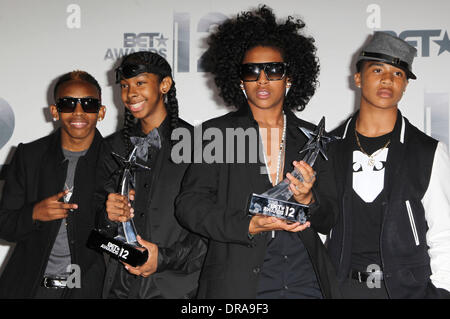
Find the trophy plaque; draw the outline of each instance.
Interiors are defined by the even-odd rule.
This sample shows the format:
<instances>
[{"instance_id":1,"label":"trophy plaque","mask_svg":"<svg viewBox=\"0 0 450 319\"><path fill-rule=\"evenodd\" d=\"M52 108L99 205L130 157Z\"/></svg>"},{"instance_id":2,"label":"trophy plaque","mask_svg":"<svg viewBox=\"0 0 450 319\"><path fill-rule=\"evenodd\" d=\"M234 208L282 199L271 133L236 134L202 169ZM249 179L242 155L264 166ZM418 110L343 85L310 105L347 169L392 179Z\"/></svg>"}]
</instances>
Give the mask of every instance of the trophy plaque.
<instances>
[{"instance_id":1,"label":"trophy plaque","mask_svg":"<svg viewBox=\"0 0 450 319\"><path fill-rule=\"evenodd\" d=\"M102 230L94 229L91 233L88 240L88 247L98 251L107 253L113 257L134 267L139 266L146 262L148 258L148 251L140 249L142 247L137 240L137 232L132 218L127 221L118 223L117 231L117 235L112 238ZM116 153L112 153L118 160L121 164L122 177L119 186L119 193L125 196L129 196L129 190L134 189L135 179L135 170L139 168L149 170L149 168L136 162L136 145L127 160Z\"/></svg>"},{"instance_id":2,"label":"trophy plaque","mask_svg":"<svg viewBox=\"0 0 450 319\"><path fill-rule=\"evenodd\" d=\"M285 219L288 223L299 222L303 224L308 220L309 206L295 202L289 201L293 194L289 187L290 182L287 177L278 184L262 194L257 194L253 193L250 197L248 204L248 212L253 215L260 214ZM302 160L312 166L313 166L320 151L325 160L328 160L325 152L326 144L336 139L330 136L325 135L325 119L323 116L315 130L313 131L300 127L301 132L309 139L300 152L305 154ZM295 167L291 174L300 181L304 180L300 172Z\"/></svg>"}]
</instances>

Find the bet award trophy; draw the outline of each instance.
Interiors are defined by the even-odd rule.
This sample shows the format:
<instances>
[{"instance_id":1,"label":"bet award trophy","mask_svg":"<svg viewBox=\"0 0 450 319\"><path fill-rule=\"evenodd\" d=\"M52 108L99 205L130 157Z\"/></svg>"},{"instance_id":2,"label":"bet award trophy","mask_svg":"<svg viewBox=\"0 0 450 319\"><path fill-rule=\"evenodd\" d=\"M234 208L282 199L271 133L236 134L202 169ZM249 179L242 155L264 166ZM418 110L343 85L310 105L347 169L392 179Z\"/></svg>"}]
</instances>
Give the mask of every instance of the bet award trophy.
<instances>
[{"instance_id":1,"label":"bet award trophy","mask_svg":"<svg viewBox=\"0 0 450 319\"><path fill-rule=\"evenodd\" d=\"M287 177L275 186L262 194L252 194L248 203L248 212L253 215L260 214L280 218L285 220L289 223L294 222L299 222L304 225L308 218L309 206L294 202L289 201L293 194L289 187L290 182ZM298 128L309 138L307 142L299 153L306 153L302 159L312 167L316 161L319 151L327 161L328 159L325 152L326 144L337 138L325 135L325 119L323 116L315 131L312 131L302 127ZM291 174L300 181L304 181L304 178L298 170L294 168Z\"/></svg>"},{"instance_id":2,"label":"bet award trophy","mask_svg":"<svg viewBox=\"0 0 450 319\"><path fill-rule=\"evenodd\" d=\"M147 249L143 251L137 248L143 247L137 242L137 232L132 218L127 221L118 223L117 234L113 239L101 230L94 230L92 231L88 240L88 247L108 254L115 258L120 260L134 267L141 265L147 261L148 255ZM130 189L134 189L135 175L134 173L137 168L149 170L149 168L136 162L136 152L137 146L135 146L128 159L126 159L119 155L113 152L112 153L119 161L121 165L122 177L119 186L119 190L120 194L128 197Z\"/></svg>"}]
</instances>

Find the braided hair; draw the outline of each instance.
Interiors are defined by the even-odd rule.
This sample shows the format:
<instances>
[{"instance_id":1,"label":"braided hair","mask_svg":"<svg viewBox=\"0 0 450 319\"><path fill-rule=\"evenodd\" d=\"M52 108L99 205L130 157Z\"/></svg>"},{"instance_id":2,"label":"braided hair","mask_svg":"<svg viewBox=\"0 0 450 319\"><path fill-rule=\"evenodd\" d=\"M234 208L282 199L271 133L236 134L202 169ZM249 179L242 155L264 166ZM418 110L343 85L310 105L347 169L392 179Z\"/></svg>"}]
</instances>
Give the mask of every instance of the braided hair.
<instances>
[{"instance_id":1,"label":"braided hair","mask_svg":"<svg viewBox=\"0 0 450 319\"><path fill-rule=\"evenodd\" d=\"M124 56L118 69L127 64L134 64L147 66L152 70L151 73L156 74L161 82L164 78L168 76L172 78L172 86L165 96L164 102L170 121L171 132L178 127L179 117L179 108L176 93L175 83L172 77L172 70L168 62L160 55L152 52L144 51L140 51ZM126 146L127 154L130 154L133 148L130 138L132 131L137 126L137 121L129 110L125 106L124 125L122 132L122 136Z\"/></svg>"}]
</instances>

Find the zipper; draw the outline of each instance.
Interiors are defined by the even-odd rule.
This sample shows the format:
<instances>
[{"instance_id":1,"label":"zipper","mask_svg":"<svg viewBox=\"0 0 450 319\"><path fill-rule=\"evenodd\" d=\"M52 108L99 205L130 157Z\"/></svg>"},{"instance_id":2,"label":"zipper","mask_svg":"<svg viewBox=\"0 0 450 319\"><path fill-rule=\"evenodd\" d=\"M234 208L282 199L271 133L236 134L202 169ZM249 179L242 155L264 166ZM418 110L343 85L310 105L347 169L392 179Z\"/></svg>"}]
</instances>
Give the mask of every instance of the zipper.
<instances>
[{"instance_id":1,"label":"zipper","mask_svg":"<svg viewBox=\"0 0 450 319\"><path fill-rule=\"evenodd\" d=\"M380 253L381 269L383 272L383 277L387 278L391 276L389 274L385 272L385 264L383 256L384 256L383 249L383 239L382 241L384 234L384 225L385 225L389 209L388 206L388 200L386 197L382 203L383 209L383 217L380 234L380 243L379 241ZM391 296L389 285L389 281L385 279L382 280L384 280L385 288L389 299Z\"/></svg>"},{"instance_id":2,"label":"zipper","mask_svg":"<svg viewBox=\"0 0 450 319\"><path fill-rule=\"evenodd\" d=\"M407 201L405 202L409 218L410 223L414 238L416 246L419 246L420 242L419 241L418 234L415 223L414 218L409 200L405 200Z\"/></svg>"}]
</instances>

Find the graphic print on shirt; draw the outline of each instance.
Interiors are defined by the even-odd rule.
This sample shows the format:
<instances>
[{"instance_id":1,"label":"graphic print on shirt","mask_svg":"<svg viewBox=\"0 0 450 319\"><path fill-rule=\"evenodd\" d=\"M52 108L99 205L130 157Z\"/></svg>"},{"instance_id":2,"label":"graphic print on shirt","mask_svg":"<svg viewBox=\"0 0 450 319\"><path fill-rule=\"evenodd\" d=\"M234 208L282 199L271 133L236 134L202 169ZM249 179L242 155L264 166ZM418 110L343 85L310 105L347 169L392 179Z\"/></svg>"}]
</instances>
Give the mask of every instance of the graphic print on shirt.
<instances>
[{"instance_id":1,"label":"graphic print on shirt","mask_svg":"<svg viewBox=\"0 0 450 319\"><path fill-rule=\"evenodd\" d=\"M372 166L371 164L370 157L358 150L353 151L353 189L365 203L370 203L374 201L384 188L384 184L385 166L388 152L388 148L384 148L381 152L378 150L374 152L375 156L373 157L374 161Z\"/></svg>"},{"instance_id":2,"label":"graphic print on shirt","mask_svg":"<svg viewBox=\"0 0 450 319\"><path fill-rule=\"evenodd\" d=\"M71 197L73 193L73 190L74 186L70 187L69 187L66 182L64 188L65 192L67 189L68 191L66 195L64 195L64 203L69 203Z\"/></svg>"}]
</instances>

